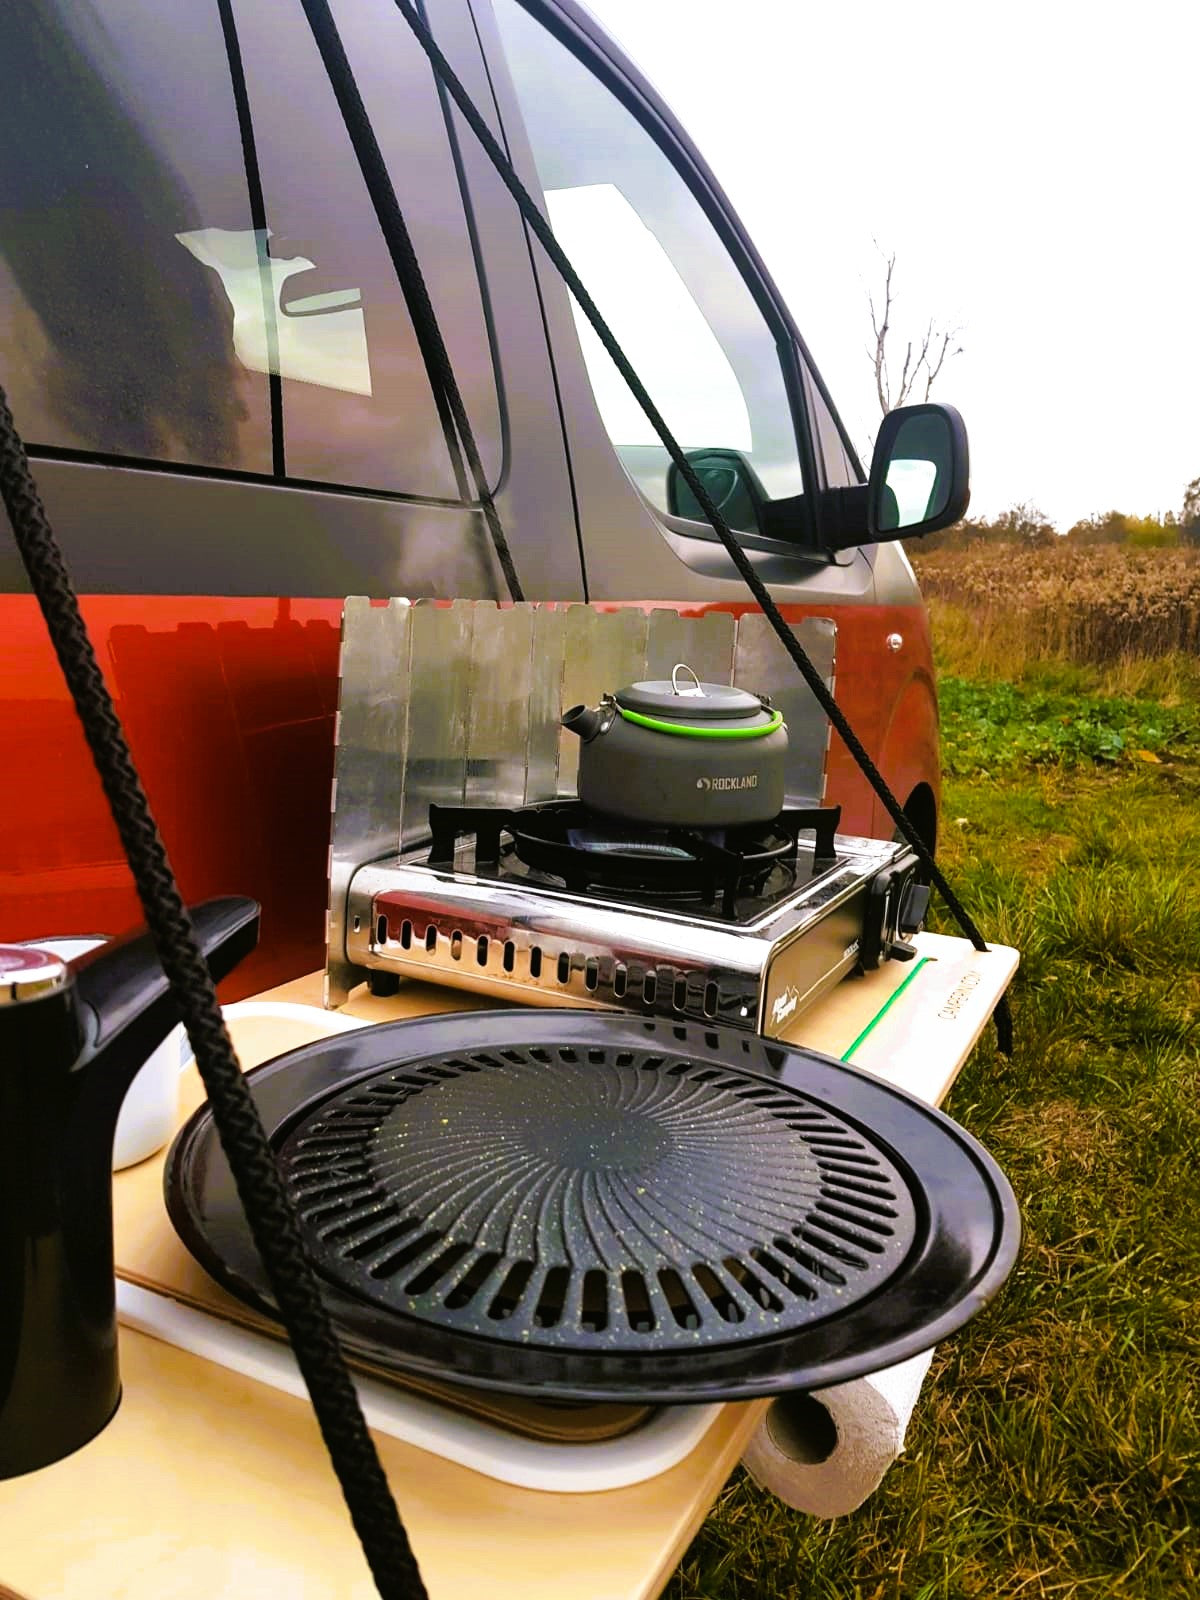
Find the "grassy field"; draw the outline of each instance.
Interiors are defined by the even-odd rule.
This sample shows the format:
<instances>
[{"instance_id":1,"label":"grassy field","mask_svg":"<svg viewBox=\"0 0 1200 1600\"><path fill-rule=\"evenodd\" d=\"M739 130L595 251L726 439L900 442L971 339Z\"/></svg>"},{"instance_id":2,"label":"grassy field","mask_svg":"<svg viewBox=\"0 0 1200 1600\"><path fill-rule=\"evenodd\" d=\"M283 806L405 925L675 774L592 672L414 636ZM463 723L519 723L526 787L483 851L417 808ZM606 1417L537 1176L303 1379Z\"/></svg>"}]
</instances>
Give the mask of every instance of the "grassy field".
<instances>
[{"instance_id":1,"label":"grassy field","mask_svg":"<svg viewBox=\"0 0 1200 1600\"><path fill-rule=\"evenodd\" d=\"M1001 1300L938 1352L902 1458L859 1513L824 1524L788 1512L739 1474L727 1488L669 1588L671 1600L1161 1600L1200 1596L1200 667L1182 652L1080 665L1037 644L1015 649L1016 619L999 614L990 651L976 614L935 599L946 766L941 861L988 935L1023 952L1013 998L1017 1050L1006 1061L984 1037L946 1107L988 1145L1011 1179L1023 1209L1024 1255Z\"/></svg>"}]
</instances>

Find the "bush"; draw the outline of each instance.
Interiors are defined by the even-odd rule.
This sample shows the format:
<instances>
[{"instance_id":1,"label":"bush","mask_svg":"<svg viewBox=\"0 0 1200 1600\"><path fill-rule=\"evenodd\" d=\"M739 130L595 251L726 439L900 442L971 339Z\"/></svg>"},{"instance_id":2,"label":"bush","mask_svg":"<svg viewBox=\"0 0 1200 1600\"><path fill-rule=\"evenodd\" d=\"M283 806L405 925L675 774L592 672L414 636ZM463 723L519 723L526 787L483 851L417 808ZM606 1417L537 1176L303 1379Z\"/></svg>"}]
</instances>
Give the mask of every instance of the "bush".
<instances>
[{"instance_id":1,"label":"bush","mask_svg":"<svg viewBox=\"0 0 1200 1600\"><path fill-rule=\"evenodd\" d=\"M1106 765L1131 760L1156 764L1179 755L1190 758L1200 754L1200 716L1193 707L1170 708L1153 700L1025 687L1009 682L973 682L943 673L939 675L943 766L953 775L991 775L1017 767Z\"/></svg>"}]
</instances>

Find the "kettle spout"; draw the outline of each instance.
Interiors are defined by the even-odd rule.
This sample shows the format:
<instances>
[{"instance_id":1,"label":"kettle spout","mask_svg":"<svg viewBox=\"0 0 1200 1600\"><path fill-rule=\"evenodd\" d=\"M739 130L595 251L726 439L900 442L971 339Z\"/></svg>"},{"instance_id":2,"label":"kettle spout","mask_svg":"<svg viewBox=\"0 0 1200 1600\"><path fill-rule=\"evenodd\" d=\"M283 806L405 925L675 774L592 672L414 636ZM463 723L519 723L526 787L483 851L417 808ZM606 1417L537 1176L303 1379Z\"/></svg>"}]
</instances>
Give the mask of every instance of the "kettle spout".
<instances>
[{"instance_id":1,"label":"kettle spout","mask_svg":"<svg viewBox=\"0 0 1200 1600\"><path fill-rule=\"evenodd\" d=\"M578 736L585 744L594 739L601 729L603 720L598 710L580 704L569 709L562 717L562 726L570 732Z\"/></svg>"}]
</instances>

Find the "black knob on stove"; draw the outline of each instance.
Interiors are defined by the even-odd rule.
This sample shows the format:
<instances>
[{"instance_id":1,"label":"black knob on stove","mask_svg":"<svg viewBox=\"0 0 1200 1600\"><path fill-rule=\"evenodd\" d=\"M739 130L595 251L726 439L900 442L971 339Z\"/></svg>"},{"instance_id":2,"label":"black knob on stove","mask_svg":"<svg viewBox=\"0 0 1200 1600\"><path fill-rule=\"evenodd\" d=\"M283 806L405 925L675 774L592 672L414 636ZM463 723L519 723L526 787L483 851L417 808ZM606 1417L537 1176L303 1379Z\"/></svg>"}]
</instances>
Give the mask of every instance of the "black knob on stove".
<instances>
[{"instance_id":1,"label":"black knob on stove","mask_svg":"<svg viewBox=\"0 0 1200 1600\"><path fill-rule=\"evenodd\" d=\"M928 911L931 891L928 885L913 880L908 886L903 898L898 925L900 935L910 935L921 931Z\"/></svg>"}]
</instances>

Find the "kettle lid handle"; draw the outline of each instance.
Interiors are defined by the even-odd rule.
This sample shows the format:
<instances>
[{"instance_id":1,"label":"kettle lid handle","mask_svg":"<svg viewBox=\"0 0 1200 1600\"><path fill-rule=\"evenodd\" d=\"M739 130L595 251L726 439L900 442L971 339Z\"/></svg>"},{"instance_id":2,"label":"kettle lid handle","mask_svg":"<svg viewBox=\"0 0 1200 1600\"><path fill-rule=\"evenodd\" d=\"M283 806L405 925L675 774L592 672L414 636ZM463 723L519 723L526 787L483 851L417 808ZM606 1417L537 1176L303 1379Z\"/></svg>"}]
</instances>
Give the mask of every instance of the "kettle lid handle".
<instances>
[{"instance_id":1,"label":"kettle lid handle","mask_svg":"<svg viewBox=\"0 0 1200 1600\"><path fill-rule=\"evenodd\" d=\"M704 697L704 691L698 676L692 668L685 663L677 663L673 668L671 676L672 689L675 695L693 697ZM694 687L680 687L677 676L682 672L689 673L693 681Z\"/></svg>"}]
</instances>

